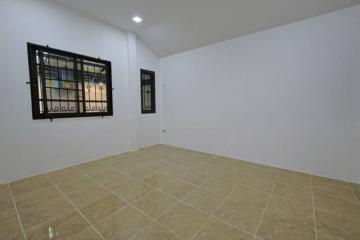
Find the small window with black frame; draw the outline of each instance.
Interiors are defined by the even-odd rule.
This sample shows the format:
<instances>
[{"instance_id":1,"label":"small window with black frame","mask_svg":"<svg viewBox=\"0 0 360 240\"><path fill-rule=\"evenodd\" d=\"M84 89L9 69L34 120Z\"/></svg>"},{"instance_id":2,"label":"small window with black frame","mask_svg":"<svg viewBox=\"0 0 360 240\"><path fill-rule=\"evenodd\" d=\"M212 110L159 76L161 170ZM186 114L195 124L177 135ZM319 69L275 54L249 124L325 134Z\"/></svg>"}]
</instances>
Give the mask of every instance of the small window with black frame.
<instances>
[{"instance_id":1,"label":"small window with black frame","mask_svg":"<svg viewBox=\"0 0 360 240\"><path fill-rule=\"evenodd\" d=\"M28 43L28 55L30 79L32 106L33 119L45 119L78 117L99 116L108 116L113 115L112 98L111 67L111 62L97 58L90 57L70 52L39 45Z\"/></svg>"},{"instance_id":2,"label":"small window with black frame","mask_svg":"<svg viewBox=\"0 0 360 240\"><path fill-rule=\"evenodd\" d=\"M141 79L141 104L142 114L156 113L156 105L155 98L156 100L155 89L155 72L141 69L140 71Z\"/></svg>"}]
</instances>

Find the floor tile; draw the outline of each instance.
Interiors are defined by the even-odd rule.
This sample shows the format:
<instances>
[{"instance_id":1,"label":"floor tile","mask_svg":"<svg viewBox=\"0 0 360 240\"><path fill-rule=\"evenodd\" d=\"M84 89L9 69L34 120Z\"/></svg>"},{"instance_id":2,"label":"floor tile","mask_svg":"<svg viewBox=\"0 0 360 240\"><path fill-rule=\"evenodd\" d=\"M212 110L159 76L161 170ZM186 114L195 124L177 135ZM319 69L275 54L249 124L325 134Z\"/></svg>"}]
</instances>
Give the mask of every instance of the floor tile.
<instances>
[{"instance_id":1,"label":"floor tile","mask_svg":"<svg viewBox=\"0 0 360 240\"><path fill-rule=\"evenodd\" d=\"M252 188L262 192L270 193L272 189L275 184L275 180L274 179L270 179L255 177L247 174L243 174L238 180L238 181L240 185Z\"/></svg>"},{"instance_id":2,"label":"floor tile","mask_svg":"<svg viewBox=\"0 0 360 240\"><path fill-rule=\"evenodd\" d=\"M163 227L156 223L152 223L152 224L140 233L133 239L136 240L179 240L181 239Z\"/></svg>"},{"instance_id":3,"label":"floor tile","mask_svg":"<svg viewBox=\"0 0 360 240\"><path fill-rule=\"evenodd\" d=\"M230 176L235 178L239 178L245 174L246 173L248 173L251 167L250 164L244 163L240 161L238 162L236 162L232 163L223 169L219 174L221 174L224 176Z\"/></svg>"},{"instance_id":4,"label":"floor tile","mask_svg":"<svg viewBox=\"0 0 360 240\"><path fill-rule=\"evenodd\" d=\"M123 162L116 164L112 165L112 168L116 169L121 172L127 174L125 175L129 175L129 173L138 170L140 168L142 168L143 167L130 161L128 162Z\"/></svg>"},{"instance_id":5,"label":"floor tile","mask_svg":"<svg viewBox=\"0 0 360 240\"><path fill-rule=\"evenodd\" d=\"M335 239L339 239L354 240L360 239L360 218L350 218L344 215L338 214L334 214L330 212L324 211L317 209L316 212L316 220L317 228L319 231L331 236ZM327 238L332 239L328 235Z\"/></svg>"},{"instance_id":6,"label":"floor tile","mask_svg":"<svg viewBox=\"0 0 360 240\"><path fill-rule=\"evenodd\" d=\"M172 181L166 185L161 189L162 191L167 193L175 197L175 198L182 199L191 191L194 189L194 185L192 185L179 179L174 179L176 180Z\"/></svg>"},{"instance_id":7,"label":"floor tile","mask_svg":"<svg viewBox=\"0 0 360 240\"><path fill-rule=\"evenodd\" d=\"M15 198L14 199L14 200L19 211L22 211L35 208L40 206L42 203L52 201L58 200L63 198L62 194L53 186L48 187L42 188L32 192L25 194L23 194Z\"/></svg>"},{"instance_id":8,"label":"floor tile","mask_svg":"<svg viewBox=\"0 0 360 240\"><path fill-rule=\"evenodd\" d=\"M267 207L265 216L268 213L275 213L275 214L285 218L293 218L294 216L298 219L302 219L313 223L314 220L313 207L312 205L304 204L297 201L290 200L279 196L273 195L272 195Z\"/></svg>"},{"instance_id":9,"label":"floor tile","mask_svg":"<svg viewBox=\"0 0 360 240\"><path fill-rule=\"evenodd\" d=\"M56 171L6 184L0 184L0 239L9 240L24 239L13 202L15 201L22 224L30 240L48 239L49 225L55 229L56 239L71 240L109 240L131 239L142 240L188 240L218 240L253 239L253 234L257 233L256 240L282 239L301 240L315 239L314 213L312 204L314 198L317 229L317 240L358 240L360 235L360 185L266 166L219 156L163 145L156 145L133 152L128 152ZM95 225L96 230L89 225L88 221ZM9 185L13 193L13 200L9 190ZM78 210L74 209L71 204L75 204Z\"/></svg>"},{"instance_id":10,"label":"floor tile","mask_svg":"<svg viewBox=\"0 0 360 240\"><path fill-rule=\"evenodd\" d=\"M36 176L24 179L10 183L10 186L14 196L17 196L22 194L26 194L44 187L48 187L52 185L51 181L44 175L40 175Z\"/></svg>"},{"instance_id":11,"label":"floor tile","mask_svg":"<svg viewBox=\"0 0 360 240\"><path fill-rule=\"evenodd\" d=\"M6 200L7 202L10 198L11 200L11 197L9 189L8 184L0 184L0 202L4 200L4 201Z\"/></svg>"},{"instance_id":12,"label":"floor tile","mask_svg":"<svg viewBox=\"0 0 360 240\"><path fill-rule=\"evenodd\" d=\"M21 228L18 219L19 218L15 215L10 216L5 218L0 218L0 239L5 239L3 240L11 239L15 239L19 238L19 240L22 236L22 233Z\"/></svg>"},{"instance_id":13,"label":"floor tile","mask_svg":"<svg viewBox=\"0 0 360 240\"><path fill-rule=\"evenodd\" d=\"M127 174L133 178L139 181L140 181L156 172L154 169L147 167L142 167L142 166L137 169L133 171L128 172Z\"/></svg>"},{"instance_id":14,"label":"floor tile","mask_svg":"<svg viewBox=\"0 0 360 240\"><path fill-rule=\"evenodd\" d=\"M98 160L98 161L110 166L115 165L113 164L125 163L132 160L131 159L131 158L125 155L117 155L115 156L109 157L102 159Z\"/></svg>"},{"instance_id":15,"label":"floor tile","mask_svg":"<svg viewBox=\"0 0 360 240\"><path fill-rule=\"evenodd\" d=\"M276 180L279 172L279 169L262 165L255 165L249 170L248 174L255 177L259 178L263 178L267 179Z\"/></svg>"},{"instance_id":16,"label":"floor tile","mask_svg":"<svg viewBox=\"0 0 360 240\"><path fill-rule=\"evenodd\" d=\"M351 183L350 186L352 189L355 195L359 202L360 200L360 184Z\"/></svg>"},{"instance_id":17,"label":"floor tile","mask_svg":"<svg viewBox=\"0 0 360 240\"><path fill-rule=\"evenodd\" d=\"M360 206L359 202L353 201L348 201L343 199L337 198L332 197L326 194L314 194L314 203L315 209L320 209L334 214L347 216L355 219L359 219L360 217Z\"/></svg>"},{"instance_id":18,"label":"floor tile","mask_svg":"<svg viewBox=\"0 0 360 240\"><path fill-rule=\"evenodd\" d=\"M141 210L149 216L155 219L157 218L176 203L175 199L164 194L158 191L155 191L141 199L135 202L133 205L137 208Z\"/></svg>"},{"instance_id":19,"label":"floor tile","mask_svg":"<svg viewBox=\"0 0 360 240\"><path fill-rule=\"evenodd\" d=\"M161 188L166 185L171 181L175 178L174 177L158 172L156 172L146 177L142 180L144 183L149 185L153 187L158 189Z\"/></svg>"},{"instance_id":20,"label":"floor tile","mask_svg":"<svg viewBox=\"0 0 360 240\"><path fill-rule=\"evenodd\" d=\"M345 239L341 237L337 237L332 235L328 233L325 233L321 231L317 231L317 240L345 240Z\"/></svg>"},{"instance_id":21,"label":"floor tile","mask_svg":"<svg viewBox=\"0 0 360 240\"><path fill-rule=\"evenodd\" d=\"M296 186L301 186L310 187L311 185L311 175L298 172L291 171L287 170L280 170L279 175L277 179L277 182L283 184L291 185Z\"/></svg>"},{"instance_id":22,"label":"floor tile","mask_svg":"<svg viewBox=\"0 0 360 240\"><path fill-rule=\"evenodd\" d=\"M78 176L78 177L61 182L56 184L62 192L68 195L72 193L80 191L90 186L91 185L97 185L95 181L85 176Z\"/></svg>"},{"instance_id":23,"label":"floor tile","mask_svg":"<svg viewBox=\"0 0 360 240\"><path fill-rule=\"evenodd\" d=\"M49 220L67 212L73 210L73 209L69 202L62 198L54 200L42 202L42 203L35 207L23 210L19 208L19 213L24 229L26 230Z\"/></svg>"},{"instance_id":24,"label":"floor tile","mask_svg":"<svg viewBox=\"0 0 360 240\"><path fill-rule=\"evenodd\" d=\"M68 240L102 240L102 238L96 232L92 227L88 227L88 228L69 238Z\"/></svg>"},{"instance_id":25,"label":"floor tile","mask_svg":"<svg viewBox=\"0 0 360 240\"><path fill-rule=\"evenodd\" d=\"M217 168L222 168L226 166L226 165L232 163L230 162L234 162L234 160L224 157L214 156L216 157L213 157L206 162L206 165L211 166Z\"/></svg>"},{"instance_id":26,"label":"floor tile","mask_svg":"<svg viewBox=\"0 0 360 240\"><path fill-rule=\"evenodd\" d=\"M56 183L64 181L67 181L68 179L75 178L81 175L82 175L76 168L70 167L68 168L67 168L59 170L52 172L51 172L47 174L52 181Z\"/></svg>"},{"instance_id":27,"label":"floor tile","mask_svg":"<svg viewBox=\"0 0 360 240\"><path fill-rule=\"evenodd\" d=\"M215 213L215 216L230 224L235 226L252 234L254 234L259 223L262 215L263 209L253 207L249 204L243 203L228 199L219 207Z\"/></svg>"},{"instance_id":28,"label":"floor tile","mask_svg":"<svg viewBox=\"0 0 360 240\"><path fill-rule=\"evenodd\" d=\"M159 218L158 222L164 226L165 226L171 231L172 231L182 239L187 240L191 239L195 234L201 227L205 222L208 216L193 208L181 203L180 203L168 211L163 215Z\"/></svg>"},{"instance_id":29,"label":"floor tile","mask_svg":"<svg viewBox=\"0 0 360 240\"><path fill-rule=\"evenodd\" d=\"M112 191L120 191L120 190L125 188L130 185L135 183L135 181L129 177L117 171L112 171L107 174L101 177L96 178L97 181L104 186Z\"/></svg>"},{"instance_id":30,"label":"floor tile","mask_svg":"<svg viewBox=\"0 0 360 240\"><path fill-rule=\"evenodd\" d=\"M89 227L85 220L75 211L74 211L57 217L57 218L44 223L36 227L30 229L26 231L26 235L28 240L49 240L49 228L52 227L55 239L67 239L81 232L85 229Z\"/></svg>"},{"instance_id":31,"label":"floor tile","mask_svg":"<svg viewBox=\"0 0 360 240\"><path fill-rule=\"evenodd\" d=\"M95 228L104 236L106 240L127 240L143 230L146 226L150 224L150 219L144 215L133 208L129 207L105 219L101 222L95 225Z\"/></svg>"},{"instance_id":32,"label":"floor tile","mask_svg":"<svg viewBox=\"0 0 360 240\"><path fill-rule=\"evenodd\" d=\"M254 189L242 186L238 186L235 190L229 197L231 199L238 202L239 203L246 204L249 206L255 207L257 208L264 209L268 200L270 193L266 193L258 191Z\"/></svg>"},{"instance_id":33,"label":"floor tile","mask_svg":"<svg viewBox=\"0 0 360 240\"><path fill-rule=\"evenodd\" d=\"M225 196L231 192L238 184L239 183L237 179L233 177L225 177L221 175L215 175L217 176L213 177L203 184L201 187L207 190L215 192L221 195Z\"/></svg>"},{"instance_id":34,"label":"floor tile","mask_svg":"<svg viewBox=\"0 0 360 240\"><path fill-rule=\"evenodd\" d=\"M186 196L184 200L191 205L203 211L208 214L209 214L213 213L216 209L222 202L224 198L220 196L202 189L197 188Z\"/></svg>"},{"instance_id":35,"label":"floor tile","mask_svg":"<svg viewBox=\"0 0 360 240\"><path fill-rule=\"evenodd\" d=\"M101 162L94 161L92 162L83 164L76 166L76 168L86 175L93 178L105 175L111 171L111 169L103 164L99 163Z\"/></svg>"},{"instance_id":36,"label":"floor tile","mask_svg":"<svg viewBox=\"0 0 360 240\"><path fill-rule=\"evenodd\" d=\"M103 197L110 192L107 191L99 185L90 185L78 191L76 191L68 195L68 197L71 201L76 207L81 208L88 206L103 198Z\"/></svg>"},{"instance_id":37,"label":"floor tile","mask_svg":"<svg viewBox=\"0 0 360 240\"><path fill-rule=\"evenodd\" d=\"M117 195L126 201L132 203L144 197L150 193L154 191L154 189L146 185L146 184L136 182L130 185L125 188L115 192L116 196Z\"/></svg>"},{"instance_id":38,"label":"floor tile","mask_svg":"<svg viewBox=\"0 0 360 240\"><path fill-rule=\"evenodd\" d=\"M299 202L307 204L312 205L312 194L311 187L306 185L291 185L279 183L275 186L273 193L273 194L281 196L292 200L299 201Z\"/></svg>"},{"instance_id":39,"label":"floor tile","mask_svg":"<svg viewBox=\"0 0 360 240\"><path fill-rule=\"evenodd\" d=\"M195 240L252 240L253 238L254 237L233 227L227 224L213 218L211 218L201 229L198 235L196 236Z\"/></svg>"},{"instance_id":40,"label":"floor tile","mask_svg":"<svg viewBox=\"0 0 360 240\"><path fill-rule=\"evenodd\" d=\"M11 199L7 199L9 200L2 200L0 203L0 220L5 219L3 218L8 218L8 217L16 215L16 213L15 208Z\"/></svg>"},{"instance_id":41,"label":"floor tile","mask_svg":"<svg viewBox=\"0 0 360 240\"><path fill-rule=\"evenodd\" d=\"M161 172L174 177L180 177L184 175L186 172L187 174L188 169L186 168L174 165L169 165L171 166L166 167L161 170Z\"/></svg>"},{"instance_id":42,"label":"floor tile","mask_svg":"<svg viewBox=\"0 0 360 240\"><path fill-rule=\"evenodd\" d=\"M356 201L356 199L353 193L350 188L349 184L346 182L341 181L333 179L326 178L313 176L312 181L313 189L314 193L318 193L318 194L322 193L339 198Z\"/></svg>"},{"instance_id":43,"label":"floor tile","mask_svg":"<svg viewBox=\"0 0 360 240\"><path fill-rule=\"evenodd\" d=\"M159 160L161 159L154 161L153 161L149 163L144 165L144 167L150 168L156 171L160 171L160 170L165 168L171 165L167 162L163 160Z\"/></svg>"},{"instance_id":44,"label":"floor tile","mask_svg":"<svg viewBox=\"0 0 360 240\"><path fill-rule=\"evenodd\" d=\"M271 213L272 214L266 214L259 229L258 234L262 239L267 240L316 240L314 224L310 223L303 222L302 220L298 220L294 217L295 218L285 218L275 214Z\"/></svg>"},{"instance_id":45,"label":"floor tile","mask_svg":"<svg viewBox=\"0 0 360 240\"><path fill-rule=\"evenodd\" d=\"M314 220L313 209L311 205L303 204L273 195L270 201L257 234L259 236L265 240L269 239L280 240L294 239L297 240L315 240L315 225Z\"/></svg>"},{"instance_id":46,"label":"floor tile","mask_svg":"<svg viewBox=\"0 0 360 240\"><path fill-rule=\"evenodd\" d=\"M187 182L191 183L195 185L200 185L207 181L210 177L214 175L214 171L212 171L208 169L203 168L205 169L198 168L200 169L193 169L195 170L190 169L186 171L184 175L180 176L181 179Z\"/></svg>"},{"instance_id":47,"label":"floor tile","mask_svg":"<svg viewBox=\"0 0 360 240\"><path fill-rule=\"evenodd\" d=\"M112 194L108 194L99 200L88 206L84 208L79 209L91 223L94 224L100 221L106 217L123 208L127 206L127 205L124 201Z\"/></svg>"}]
</instances>

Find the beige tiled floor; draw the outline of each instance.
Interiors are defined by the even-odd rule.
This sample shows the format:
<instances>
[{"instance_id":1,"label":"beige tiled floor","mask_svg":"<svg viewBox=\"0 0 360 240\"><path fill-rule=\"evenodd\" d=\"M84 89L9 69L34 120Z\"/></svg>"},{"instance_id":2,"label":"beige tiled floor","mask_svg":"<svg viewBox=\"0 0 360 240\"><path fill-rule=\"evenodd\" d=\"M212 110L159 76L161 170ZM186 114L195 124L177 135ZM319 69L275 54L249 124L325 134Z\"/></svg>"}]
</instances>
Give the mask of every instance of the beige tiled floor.
<instances>
[{"instance_id":1,"label":"beige tiled floor","mask_svg":"<svg viewBox=\"0 0 360 240\"><path fill-rule=\"evenodd\" d=\"M250 240L360 240L360 185L254 164L247 162L161 145L156 145L136 152L126 153L38 176L6 184L0 185L0 240L43 240L47 239L68 240Z\"/></svg>"}]
</instances>

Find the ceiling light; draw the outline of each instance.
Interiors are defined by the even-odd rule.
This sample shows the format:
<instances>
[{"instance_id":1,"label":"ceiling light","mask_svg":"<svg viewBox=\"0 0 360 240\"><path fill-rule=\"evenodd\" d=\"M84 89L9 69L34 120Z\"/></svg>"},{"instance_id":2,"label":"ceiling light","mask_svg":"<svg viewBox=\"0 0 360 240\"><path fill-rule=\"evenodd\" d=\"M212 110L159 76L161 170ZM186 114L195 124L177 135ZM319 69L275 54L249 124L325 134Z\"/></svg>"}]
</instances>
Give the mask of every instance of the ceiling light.
<instances>
[{"instance_id":1,"label":"ceiling light","mask_svg":"<svg viewBox=\"0 0 360 240\"><path fill-rule=\"evenodd\" d=\"M143 20L141 17L137 16L136 16L132 18L133 21L137 23L141 23Z\"/></svg>"}]
</instances>

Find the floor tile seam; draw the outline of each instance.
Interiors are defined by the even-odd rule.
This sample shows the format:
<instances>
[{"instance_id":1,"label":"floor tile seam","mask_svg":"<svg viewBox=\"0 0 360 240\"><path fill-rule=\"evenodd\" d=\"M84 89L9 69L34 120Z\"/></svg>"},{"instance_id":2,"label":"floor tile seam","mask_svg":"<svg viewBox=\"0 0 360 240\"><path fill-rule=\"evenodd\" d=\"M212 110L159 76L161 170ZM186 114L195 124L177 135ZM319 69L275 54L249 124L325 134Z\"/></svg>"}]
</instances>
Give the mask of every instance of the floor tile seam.
<instances>
[{"instance_id":1,"label":"floor tile seam","mask_svg":"<svg viewBox=\"0 0 360 240\"><path fill-rule=\"evenodd\" d=\"M115 212L101 220L98 224L105 221L107 219L120 212L128 207L132 207L133 208L140 213L147 217L150 221L149 225L157 220L154 218L146 213L142 210L138 208L132 203L124 199L120 196L117 195L116 192L115 192L98 182L98 184L108 191L117 196L127 204L129 206L127 206L120 210L115 211ZM178 204L177 199L175 199L175 203L171 206L163 213L158 217L160 217L161 216L174 207ZM154 191L151 191L151 192L140 198L139 198L136 202L146 197L152 193L154 193ZM144 230L147 226L144 227L144 228L139 231L139 232L129 239L129 240L136 236ZM171 232L171 233L176 234L169 229L165 226L159 223L157 224L161 225L164 228Z\"/></svg>"},{"instance_id":2,"label":"floor tile seam","mask_svg":"<svg viewBox=\"0 0 360 240\"><path fill-rule=\"evenodd\" d=\"M353 199L344 198L337 196L339 195L334 194L330 194L323 190L322 189L321 187L312 187L312 191L314 192L314 188L315 189L320 191L320 194L322 194L338 200L342 200L350 202L360 202L360 201L356 196L352 189L352 188L347 189L352 193L351 195L355 198ZM316 194L315 192L314 195Z\"/></svg>"},{"instance_id":3,"label":"floor tile seam","mask_svg":"<svg viewBox=\"0 0 360 240\"><path fill-rule=\"evenodd\" d=\"M126 172L125 172L113 167L114 166L109 165L105 163L100 163L102 164L114 171L115 171L139 183L143 183L148 186L154 188L154 187L150 186L152 185L147 184L132 176ZM153 174L158 171L154 171L154 172L149 173L149 175L145 175L144 179L149 176ZM84 174L86 174L85 172Z\"/></svg>"},{"instance_id":4,"label":"floor tile seam","mask_svg":"<svg viewBox=\"0 0 360 240\"><path fill-rule=\"evenodd\" d=\"M359 199L355 192L355 191L351 186L349 182L348 185L348 186L350 190L353 194L354 198L356 199L359 204L360 204L360 197Z\"/></svg>"},{"instance_id":5,"label":"floor tile seam","mask_svg":"<svg viewBox=\"0 0 360 240\"><path fill-rule=\"evenodd\" d=\"M205 182L199 185L191 184L195 186L192 190L185 194L184 199L188 196L193 192L195 192L195 190L199 189L207 191L223 198L225 196L218 194L220 193L215 193L217 192L207 190L205 187L203 187L207 182L212 181L210 180L214 178L218 175L216 174L213 175L208 178L207 178ZM228 164L229 164L231 163L227 163L226 165L225 163L225 167L224 165L219 172L226 168ZM187 182L181 179L179 179L185 182ZM178 199L181 200L183 199Z\"/></svg>"},{"instance_id":6,"label":"floor tile seam","mask_svg":"<svg viewBox=\"0 0 360 240\"><path fill-rule=\"evenodd\" d=\"M316 216L315 209L314 193L313 190L313 177L311 174L311 185L312 199L313 215L314 223L315 239L316 240L318 239L317 226Z\"/></svg>"},{"instance_id":7,"label":"floor tile seam","mask_svg":"<svg viewBox=\"0 0 360 240\"><path fill-rule=\"evenodd\" d=\"M195 207L182 199L178 198L175 197L176 202L175 201L174 205L169 208L154 220L154 221L166 229L171 232L176 236L180 237L168 227L160 223L158 220L169 211L174 208L180 203L181 203L187 206L195 209L206 215L209 219L210 215L209 214L202 210ZM174 198L174 196L171 195L158 189L156 190L170 197ZM184 197L190 195L194 190L195 192L196 188L195 186L194 189L187 193L186 193ZM211 178L216 176L214 175L215 176L211 176ZM227 166L224 166L224 167L225 168ZM143 212L142 210L139 211ZM222 167L221 171L223 169ZM138 201L141 199L137 200ZM221 205L220 203L219 206ZM135 205L134 207L136 208ZM200 228L201 229L202 225ZM228 164L224 164L226 165Z\"/></svg>"},{"instance_id":8,"label":"floor tile seam","mask_svg":"<svg viewBox=\"0 0 360 240\"><path fill-rule=\"evenodd\" d=\"M220 207L227 201L236 189L238 187L234 187L230 193L226 195L224 199L222 201L214 210L208 217L206 221L202 224L198 230L191 239L192 240L196 239L196 238L201 231L201 230L210 220L210 219L214 217L217 218L215 215L215 214ZM250 233L240 230L248 234ZM253 236L253 234L250 234L251 235L249 236ZM235 228L238 229L240 228ZM224 222L223 220L222 222Z\"/></svg>"},{"instance_id":9,"label":"floor tile seam","mask_svg":"<svg viewBox=\"0 0 360 240\"><path fill-rule=\"evenodd\" d=\"M255 234L253 240L256 240L258 233L259 230L262 224L266 211L268 207L273 193L276 185L276 183L274 183L272 187L272 189L270 193L265 206L260 218L259 223L255 231ZM277 179L280 173L280 169L277 174L277 178L276 176Z\"/></svg>"},{"instance_id":10,"label":"floor tile seam","mask_svg":"<svg viewBox=\"0 0 360 240\"><path fill-rule=\"evenodd\" d=\"M18 221L18 222L20 226L20 228L22 232L22 234L25 240L27 240L27 236L26 236L24 227L23 226L22 221L20 217L20 215L15 202L13 193L9 182L7 185L9 193L10 193L10 197L13 205L14 206Z\"/></svg>"},{"instance_id":11,"label":"floor tile seam","mask_svg":"<svg viewBox=\"0 0 360 240\"><path fill-rule=\"evenodd\" d=\"M85 221L103 240L107 240L105 238L94 226L87 218L76 206L67 195L63 192L62 191L57 184L52 181L49 176L47 176L52 183L55 187L63 196L70 204L75 210Z\"/></svg>"},{"instance_id":12,"label":"floor tile seam","mask_svg":"<svg viewBox=\"0 0 360 240\"><path fill-rule=\"evenodd\" d=\"M155 221L160 225L171 232L175 235L178 236L172 230L158 222L158 219L173 208L180 202L205 214L210 218L211 217L207 213L200 209L196 208L182 199L176 197L175 198L177 202L158 217L153 221ZM175 196L173 196L159 189L157 189L129 175L128 174L117 169L112 167L105 163L101 163L114 170L123 174L135 181L135 182L142 183L150 187L155 190L160 192L172 198ZM194 189L187 193L185 196L189 195L198 188L199 188L207 182L211 180L212 178L217 176L217 174L214 174L214 175L208 178L207 181L200 185L195 185ZM139 209L131 203L123 199L119 196L122 200L123 200L128 204L151 219L155 219L154 218L146 214L143 210ZM99 181L95 180L96 182L108 191L113 192L111 193L115 194L115 192L105 186L101 183ZM225 164L224 165L219 172L226 168L227 166L231 164L231 162ZM153 192L150 192L136 201L140 201L142 199L143 199ZM237 229L247 233L248 234L253 235L241 229L237 228ZM229 197L236 188L237 187L234 187L233 191L229 193ZM220 203L218 207L220 207L225 200L226 196L223 201L223 202ZM213 213L215 213L215 211L219 208L215 209ZM185 182L187 181L185 181L179 178L181 180ZM105 217L108 218L109 216Z\"/></svg>"},{"instance_id":13,"label":"floor tile seam","mask_svg":"<svg viewBox=\"0 0 360 240\"><path fill-rule=\"evenodd\" d=\"M130 206L131 207L151 220L150 222L154 222L156 219L146 213L142 210L138 208L133 204L120 196L117 195L116 192L107 187L100 182L95 180L97 183L98 184L106 190L111 193L118 197L120 199L124 201L128 206L127 206L122 209L120 209L111 214L100 221L96 224L99 224L109 218L125 209ZM151 191L151 192L142 197L137 200L138 201L144 198L154 192L155 191ZM175 202L167 211L177 205L177 202L175 198ZM166 227L159 223L161 226L165 228ZM121 172L118 170L117 170L117 171ZM146 228L145 226L144 230Z\"/></svg>"},{"instance_id":14,"label":"floor tile seam","mask_svg":"<svg viewBox=\"0 0 360 240\"><path fill-rule=\"evenodd\" d=\"M117 169L113 169L113 170L123 174L130 178L134 181L138 183L144 184L149 187L166 195L172 197L170 198L174 198L177 200L183 200L180 198L178 198L170 194L163 191L163 187L161 188L156 188L135 178L130 175L126 174L128 173L121 172L121 171ZM200 188L200 185L190 184L194 186L195 186L194 189L187 193L186 193L184 197L188 195L192 192L196 190L196 188ZM177 179L181 180L187 183L189 182L187 182L182 179L178 177L176 177L176 178L168 183L169 184ZM141 199L146 197L146 196L150 194L150 193L145 196L144 196L137 200L137 201ZM214 175L210 177L206 180L210 180L210 178L215 177L215 175ZM224 197L218 194L218 193L212 192L213 193L222 197ZM111 166L107 166L110 167L111 169Z\"/></svg>"}]
</instances>

